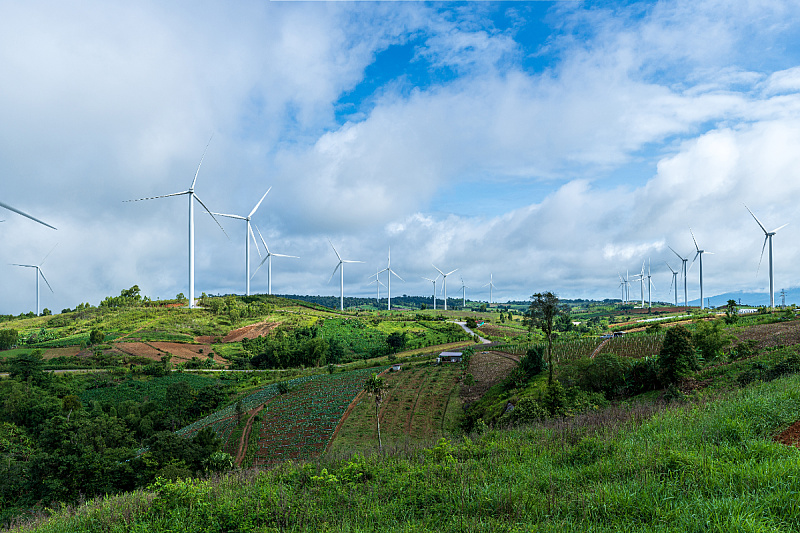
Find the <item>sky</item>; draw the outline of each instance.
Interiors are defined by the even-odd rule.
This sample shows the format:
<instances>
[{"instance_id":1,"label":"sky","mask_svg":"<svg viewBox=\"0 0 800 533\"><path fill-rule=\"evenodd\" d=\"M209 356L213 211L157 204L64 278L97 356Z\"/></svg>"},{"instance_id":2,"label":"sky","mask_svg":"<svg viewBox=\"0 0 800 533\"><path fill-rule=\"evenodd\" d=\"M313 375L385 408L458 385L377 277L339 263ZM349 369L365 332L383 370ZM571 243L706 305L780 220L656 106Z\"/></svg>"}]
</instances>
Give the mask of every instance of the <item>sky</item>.
<instances>
[{"instance_id":1,"label":"sky","mask_svg":"<svg viewBox=\"0 0 800 533\"><path fill-rule=\"evenodd\" d=\"M125 202L188 190L202 159L194 192L211 211L246 216L269 187L272 189L252 218L272 251L300 258L273 258L273 293L339 295L334 245L344 259L364 261L344 266L346 296L374 296L368 277L386 266L390 247L394 294L430 295L436 266L448 273L448 296L460 295L463 281L468 299L488 301L491 275L495 301L524 300L535 292L552 291L565 298L620 298L620 278L651 266L654 300L672 301L672 269L681 263L669 247L691 260L697 254L691 230L703 255L704 294L768 292L768 253L760 260L765 235L744 205L770 230L789 223L774 236L775 290L798 288L800 172L800 7L794 0L680 0L657 2L322 2L88 1L77 3L35 1L2 3L0 17L0 200L57 227L55 231L0 207L0 315L36 310L35 270L10 264L42 264L41 307L57 312L84 302L94 304L135 284L153 300L188 294L188 196ZM245 293L245 223L217 217L225 231L196 203L195 294ZM689 300L699 298L699 264L694 263L688 275ZM266 264L252 278L251 293L267 292ZM261 260L251 242L251 274ZM639 283L632 283L631 298L639 298Z\"/></svg>"}]
</instances>

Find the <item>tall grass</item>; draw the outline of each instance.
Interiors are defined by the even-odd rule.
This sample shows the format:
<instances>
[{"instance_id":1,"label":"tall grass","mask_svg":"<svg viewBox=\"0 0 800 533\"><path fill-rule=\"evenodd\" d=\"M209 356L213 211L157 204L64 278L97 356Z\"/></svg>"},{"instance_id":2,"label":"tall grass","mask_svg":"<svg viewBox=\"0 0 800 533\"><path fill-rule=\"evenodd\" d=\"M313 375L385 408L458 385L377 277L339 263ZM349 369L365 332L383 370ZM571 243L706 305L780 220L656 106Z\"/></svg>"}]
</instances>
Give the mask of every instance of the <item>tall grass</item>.
<instances>
[{"instance_id":1,"label":"tall grass","mask_svg":"<svg viewBox=\"0 0 800 533\"><path fill-rule=\"evenodd\" d=\"M386 455L331 457L308 463L285 463L272 470L236 472L210 480L156 484L146 491L92 501L77 509L56 510L51 517L15 527L15 531L65 532L70 531L333 531L374 532L619 531L633 532L670 531L800 531L800 451L773 442L770 437L800 417L800 376L795 375L732 393L717 400L669 407L649 406L616 407L578 419L556 421L504 431L489 431L455 442L441 441L433 447L400 449Z\"/></svg>"}]
</instances>

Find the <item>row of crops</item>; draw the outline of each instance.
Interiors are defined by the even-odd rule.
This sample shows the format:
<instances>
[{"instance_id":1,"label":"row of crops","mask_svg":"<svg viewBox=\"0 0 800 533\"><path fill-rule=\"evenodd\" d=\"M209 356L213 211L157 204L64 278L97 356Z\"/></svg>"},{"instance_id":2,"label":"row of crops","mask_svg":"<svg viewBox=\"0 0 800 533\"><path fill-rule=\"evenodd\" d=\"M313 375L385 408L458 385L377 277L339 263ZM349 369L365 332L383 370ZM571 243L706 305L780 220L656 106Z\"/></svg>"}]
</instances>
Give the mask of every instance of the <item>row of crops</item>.
<instances>
[{"instance_id":1,"label":"row of crops","mask_svg":"<svg viewBox=\"0 0 800 533\"><path fill-rule=\"evenodd\" d=\"M380 372L384 368L359 370L338 374L313 376L311 380L291 393L280 396L268 404L262 412L262 423L254 465L274 464L289 459L306 459L322 453L325 449L339 421L352 401L362 389L367 378L373 372Z\"/></svg>"},{"instance_id":2,"label":"row of crops","mask_svg":"<svg viewBox=\"0 0 800 533\"><path fill-rule=\"evenodd\" d=\"M608 339L596 338L583 338L554 342L552 346L554 359L559 362L564 362L589 357L602 345L598 353L613 353L619 356L633 358L642 358L656 355L660 352L664 337L664 333L645 335L634 335L622 337L615 337ZM495 348L495 350L518 355L524 355L531 347L538 346L547 349L547 342L530 342L501 345Z\"/></svg>"}]
</instances>

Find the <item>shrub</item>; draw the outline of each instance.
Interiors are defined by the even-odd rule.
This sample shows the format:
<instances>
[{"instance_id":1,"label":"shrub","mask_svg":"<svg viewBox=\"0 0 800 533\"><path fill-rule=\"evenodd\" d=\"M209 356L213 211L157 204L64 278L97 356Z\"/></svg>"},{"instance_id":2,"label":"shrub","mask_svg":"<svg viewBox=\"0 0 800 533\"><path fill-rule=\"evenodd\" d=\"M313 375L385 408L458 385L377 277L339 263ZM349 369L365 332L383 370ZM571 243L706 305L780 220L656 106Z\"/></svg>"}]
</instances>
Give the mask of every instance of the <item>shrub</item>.
<instances>
[{"instance_id":1,"label":"shrub","mask_svg":"<svg viewBox=\"0 0 800 533\"><path fill-rule=\"evenodd\" d=\"M610 352L604 352L596 356L589 365L586 370L585 377L585 388L592 391L601 392L607 397L611 397L616 392L624 388L626 383L626 377L627 371L630 365L626 359L621 358Z\"/></svg>"},{"instance_id":2,"label":"shrub","mask_svg":"<svg viewBox=\"0 0 800 533\"><path fill-rule=\"evenodd\" d=\"M0 350L4 350L9 349L13 347L17 344L18 338L18 331L15 329L5 329L0 331Z\"/></svg>"},{"instance_id":3,"label":"shrub","mask_svg":"<svg viewBox=\"0 0 800 533\"><path fill-rule=\"evenodd\" d=\"M564 414L566 410L566 399L564 389L560 382L555 379L553 382L548 384L545 394L542 401L544 407L550 416L559 416Z\"/></svg>"},{"instance_id":4,"label":"shrub","mask_svg":"<svg viewBox=\"0 0 800 533\"><path fill-rule=\"evenodd\" d=\"M732 336L724 330L722 322L718 320L701 322L697 325L695 333L692 337L692 341L695 347L699 349L705 361L711 361L723 354L724 349L731 344Z\"/></svg>"},{"instance_id":5,"label":"shrub","mask_svg":"<svg viewBox=\"0 0 800 533\"><path fill-rule=\"evenodd\" d=\"M544 346L536 345L528 349L525 355L520 362L520 365L528 377L531 377L540 373L545 370L547 366L544 355L545 351Z\"/></svg>"},{"instance_id":6,"label":"shrub","mask_svg":"<svg viewBox=\"0 0 800 533\"><path fill-rule=\"evenodd\" d=\"M654 357L647 357L633 362L633 363L628 369L626 381L627 387L631 394L637 394L644 392L658 389L660 384L658 374L657 359Z\"/></svg>"}]
</instances>

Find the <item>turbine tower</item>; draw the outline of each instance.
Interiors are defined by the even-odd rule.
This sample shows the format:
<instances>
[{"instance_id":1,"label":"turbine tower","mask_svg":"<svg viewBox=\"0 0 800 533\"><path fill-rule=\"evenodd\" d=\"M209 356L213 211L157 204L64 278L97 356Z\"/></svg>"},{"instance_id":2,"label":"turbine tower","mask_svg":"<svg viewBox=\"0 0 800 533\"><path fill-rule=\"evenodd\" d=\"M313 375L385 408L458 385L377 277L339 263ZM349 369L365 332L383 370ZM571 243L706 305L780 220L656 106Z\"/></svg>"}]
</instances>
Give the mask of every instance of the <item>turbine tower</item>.
<instances>
[{"instance_id":1,"label":"turbine tower","mask_svg":"<svg viewBox=\"0 0 800 533\"><path fill-rule=\"evenodd\" d=\"M446 277L451 274L458 270L459 269L455 269L451 271L446 274L439 269L434 265L432 265L440 274L443 278L443 283L444 305L444 309L446 312L447 308L447 303L446 282Z\"/></svg>"},{"instance_id":2,"label":"turbine tower","mask_svg":"<svg viewBox=\"0 0 800 533\"><path fill-rule=\"evenodd\" d=\"M404 282L403 278L402 278L395 272L391 268L391 256L390 249L389 247L388 261L387 268L386 268L378 273L387 272L388 283L387 290L388 297L387 302L387 310L390 311L391 309L391 276L394 275L399 279Z\"/></svg>"},{"instance_id":3,"label":"turbine tower","mask_svg":"<svg viewBox=\"0 0 800 533\"><path fill-rule=\"evenodd\" d=\"M437 309L436 308L436 300L435 295L436 291L435 289L436 285L436 281L437 281L439 276L437 274L437 278L431 279L426 277L422 277L422 279L424 279L433 283L433 310Z\"/></svg>"},{"instance_id":4,"label":"turbine tower","mask_svg":"<svg viewBox=\"0 0 800 533\"><path fill-rule=\"evenodd\" d=\"M40 312L39 278L40 276L45 281L52 294L53 290L43 273L41 267L49 255L50 255L57 245L55 245L42 260L38 265L20 264L13 264L13 266L25 267L32 268L36 269L36 315L39 316Z\"/></svg>"},{"instance_id":5,"label":"turbine tower","mask_svg":"<svg viewBox=\"0 0 800 533\"><path fill-rule=\"evenodd\" d=\"M650 259L648 259L648 271L647 275L648 285L648 308L652 308L652 304L651 289L655 287L653 281L652 283L651 268Z\"/></svg>"},{"instance_id":6,"label":"turbine tower","mask_svg":"<svg viewBox=\"0 0 800 533\"><path fill-rule=\"evenodd\" d=\"M682 261L682 273L684 281L684 306L688 308L688 297L687 274L687 266L688 258L684 258L679 254L675 250L668 246L673 253ZM676 304L677 306L677 299Z\"/></svg>"},{"instance_id":7,"label":"turbine tower","mask_svg":"<svg viewBox=\"0 0 800 533\"><path fill-rule=\"evenodd\" d=\"M699 256L699 269L700 291L700 297L701 309L705 309L705 303L703 297L703 268L702 257L703 253L713 254L712 252L708 252L700 249L698 245L692 230L689 227L696 249L696 253L695 257L692 262L692 266L694 262ZM688 267L691 268L691 265Z\"/></svg>"},{"instance_id":8,"label":"turbine tower","mask_svg":"<svg viewBox=\"0 0 800 533\"><path fill-rule=\"evenodd\" d=\"M671 289L673 284L674 286L674 303L677 308L677 277L679 273L680 272L676 271L665 261L666 266L667 265L673 276L673 279L670 287Z\"/></svg>"},{"instance_id":9,"label":"turbine tower","mask_svg":"<svg viewBox=\"0 0 800 533\"><path fill-rule=\"evenodd\" d=\"M212 213L194 192L196 182L207 148L211 141L211 137L202 155L190 188L185 191L164 195L136 199L125 202L132 202L177 196L187 195L189 203L189 216L188 229L189 237L188 241L189 256L188 260L189 290L189 308L195 308L194 289L194 245L195 239L194 216L194 201L196 200L209 214L227 237L227 234Z\"/></svg>"},{"instance_id":10,"label":"turbine tower","mask_svg":"<svg viewBox=\"0 0 800 533\"><path fill-rule=\"evenodd\" d=\"M282 254L272 253L269 249L261 233L256 225L256 231L257 231L266 251L266 256L262 260L258 267L254 272L252 277L255 277L255 275L262 265L266 262L268 263L268 294L271 295L271 271L272 273L271 264L271 259L273 256L280 257L295 258L299 258L298 256L294 256Z\"/></svg>"},{"instance_id":11,"label":"turbine tower","mask_svg":"<svg viewBox=\"0 0 800 533\"><path fill-rule=\"evenodd\" d=\"M341 279L340 306L340 310L344 311L343 302L343 288L344 284L343 269L343 263L363 263L363 261L351 260L343 260L335 248L330 240L329 241L339 261L332 274L330 278L329 277L329 284L337 269L340 269Z\"/></svg>"},{"instance_id":12,"label":"turbine tower","mask_svg":"<svg viewBox=\"0 0 800 533\"><path fill-rule=\"evenodd\" d=\"M774 301L774 291L773 268L773 237L777 232L789 223L785 224L770 232L764 226L750 209L745 205L747 209L756 221L764 233L765 234L765 238L758 267L757 272L763 259L764 251L768 240L769 244L769 274L770 288L769 286L770 294L770 308L774 309L775 306Z\"/></svg>"},{"instance_id":13,"label":"turbine tower","mask_svg":"<svg viewBox=\"0 0 800 533\"><path fill-rule=\"evenodd\" d=\"M0 202L0 207L4 208L34 221L55 230L56 228L30 215L7 204Z\"/></svg>"},{"instance_id":14,"label":"turbine tower","mask_svg":"<svg viewBox=\"0 0 800 533\"><path fill-rule=\"evenodd\" d=\"M239 215L235 215L220 213L211 213L214 215L243 220L246 222L245 244L245 252L246 265L245 269L246 279L246 295L250 296L250 282L251 278L250 273L250 246L249 244L251 236L256 245L256 249L260 257L261 256L256 239L251 227L251 218L260 206L264 199L271 189L271 186L264 194L249 214L245 217Z\"/></svg>"},{"instance_id":15,"label":"turbine tower","mask_svg":"<svg viewBox=\"0 0 800 533\"><path fill-rule=\"evenodd\" d=\"M492 274L490 272L490 282L482 287L487 287L487 285L490 289L490 296L489 303L490 307L493 303L493 300L492 291L494 287Z\"/></svg>"}]
</instances>

